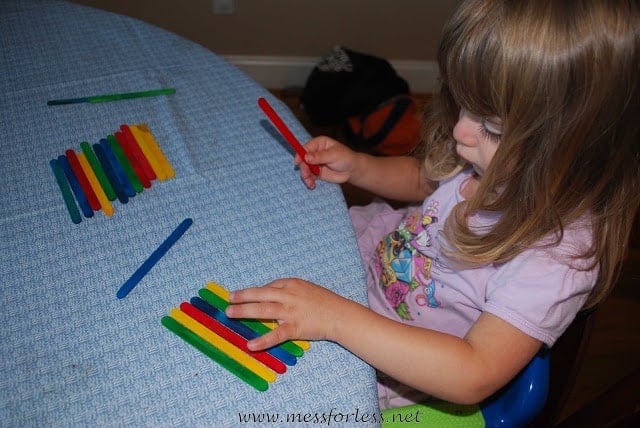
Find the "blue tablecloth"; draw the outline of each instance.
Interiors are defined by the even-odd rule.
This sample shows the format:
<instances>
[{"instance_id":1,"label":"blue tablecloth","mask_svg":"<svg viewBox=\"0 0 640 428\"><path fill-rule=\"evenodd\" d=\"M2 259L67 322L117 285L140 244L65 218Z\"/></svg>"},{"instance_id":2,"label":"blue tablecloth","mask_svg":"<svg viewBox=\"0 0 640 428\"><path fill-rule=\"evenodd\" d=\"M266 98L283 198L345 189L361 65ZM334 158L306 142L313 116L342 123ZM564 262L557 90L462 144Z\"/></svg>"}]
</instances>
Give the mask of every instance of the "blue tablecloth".
<instances>
[{"instance_id":1,"label":"blue tablecloth","mask_svg":"<svg viewBox=\"0 0 640 428\"><path fill-rule=\"evenodd\" d=\"M231 290L265 283L275 278L293 276L309 279L362 303L366 302L364 275L344 201L338 186L322 183L313 192L304 188L292 163L292 152L255 104L258 97L267 97L302 142L310 137L287 108L246 75L211 52L187 40L134 19L59 1L0 1L0 353L0 425L9 426L128 425L236 426L245 425L296 426L292 421L339 426L368 426L377 410L373 369L342 348L330 342L313 342L311 349L264 393L256 391L163 327L159 319L213 280ZM70 219L48 162L70 149L80 152L80 142L95 143L125 124L147 123L175 170L175 179L156 182L125 204L114 201L115 214L109 218L100 212L76 225ZM125 299L116 299L117 289L185 218L193 218L193 225ZM163 87L176 88L175 95L103 103L48 106L46 100L148 90Z\"/></svg>"}]
</instances>

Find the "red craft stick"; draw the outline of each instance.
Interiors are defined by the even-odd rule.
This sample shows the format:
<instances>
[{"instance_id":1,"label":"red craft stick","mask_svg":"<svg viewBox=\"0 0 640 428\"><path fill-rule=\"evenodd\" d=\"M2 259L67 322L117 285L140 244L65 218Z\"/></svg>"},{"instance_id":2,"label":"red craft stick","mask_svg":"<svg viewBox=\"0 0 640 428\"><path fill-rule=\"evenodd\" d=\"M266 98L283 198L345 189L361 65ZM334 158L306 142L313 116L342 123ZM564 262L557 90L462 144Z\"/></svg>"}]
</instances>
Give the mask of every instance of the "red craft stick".
<instances>
[{"instance_id":1,"label":"red craft stick","mask_svg":"<svg viewBox=\"0 0 640 428\"><path fill-rule=\"evenodd\" d=\"M187 302L182 302L179 309L195 320L237 347L249 355L272 369L276 372L281 374L286 371L286 366L279 360L268 353L263 351L254 352L249 350L246 345L248 340L209 316L194 306Z\"/></svg>"},{"instance_id":2,"label":"red craft stick","mask_svg":"<svg viewBox=\"0 0 640 428\"><path fill-rule=\"evenodd\" d=\"M293 148L303 161L306 154L305 150L290 130L271 106L265 98L262 97L258 99L258 105L263 111L273 124ZM320 172L320 168L316 165L307 164L312 172L317 176Z\"/></svg>"},{"instance_id":3,"label":"red craft stick","mask_svg":"<svg viewBox=\"0 0 640 428\"><path fill-rule=\"evenodd\" d=\"M120 144L135 173L144 188L151 188L151 183L145 173L139 160L131 146L131 142L126 137L123 132L118 131L114 133L115 138Z\"/></svg>"},{"instance_id":4,"label":"red craft stick","mask_svg":"<svg viewBox=\"0 0 640 428\"><path fill-rule=\"evenodd\" d=\"M82 168L76 154L73 150L69 149L65 151L65 152L71 168L88 200L90 206L93 211L97 211L101 209L101 205Z\"/></svg>"},{"instance_id":5,"label":"red craft stick","mask_svg":"<svg viewBox=\"0 0 640 428\"><path fill-rule=\"evenodd\" d=\"M148 160L142 151L137 141L133 135L128 125L122 124L120 128L123 135L127 141L130 148L138 161L142 171L149 181L155 180L157 178L155 173Z\"/></svg>"}]
</instances>

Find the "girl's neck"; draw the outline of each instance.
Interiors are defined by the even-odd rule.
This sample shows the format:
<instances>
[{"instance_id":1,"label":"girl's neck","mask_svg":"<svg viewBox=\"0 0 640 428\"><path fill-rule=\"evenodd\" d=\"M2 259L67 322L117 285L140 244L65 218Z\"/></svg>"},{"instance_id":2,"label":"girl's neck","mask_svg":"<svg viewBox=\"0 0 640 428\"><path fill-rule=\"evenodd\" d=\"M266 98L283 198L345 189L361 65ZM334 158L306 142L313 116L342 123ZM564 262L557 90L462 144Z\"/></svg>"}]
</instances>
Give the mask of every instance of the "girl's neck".
<instances>
[{"instance_id":1,"label":"girl's neck","mask_svg":"<svg viewBox=\"0 0 640 428\"><path fill-rule=\"evenodd\" d=\"M480 176L474 172L468 179L463 182L460 191L460 193L464 199L471 199L475 194L479 186L480 180Z\"/></svg>"}]
</instances>

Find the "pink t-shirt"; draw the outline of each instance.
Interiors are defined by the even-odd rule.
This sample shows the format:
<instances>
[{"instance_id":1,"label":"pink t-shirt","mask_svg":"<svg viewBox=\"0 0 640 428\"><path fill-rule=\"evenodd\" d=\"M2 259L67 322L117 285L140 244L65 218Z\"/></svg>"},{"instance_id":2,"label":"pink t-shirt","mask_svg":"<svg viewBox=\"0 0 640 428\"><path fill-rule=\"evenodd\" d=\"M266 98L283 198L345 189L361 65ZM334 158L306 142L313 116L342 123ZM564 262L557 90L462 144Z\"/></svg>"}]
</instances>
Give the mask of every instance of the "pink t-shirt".
<instances>
[{"instance_id":1,"label":"pink t-shirt","mask_svg":"<svg viewBox=\"0 0 640 428\"><path fill-rule=\"evenodd\" d=\"M446 219L455 205L464 200L460 192L461 185L471 176L471 171L465 171L446 181L420 206L396 211L380 201L364 207L354 207L350 211L367 274L369 306L372 310L398 321L463 337L483 312L489 312L508 322L525 333L551 346L569 325L586 300L597 278L597 270L585 270L589 263L583 260L574 260L571 256L582 253L591 243L591 228L577 225L566 226L561 242L552 248L535 248L524 251L511 261L500 265L493 264L475 268L457 268L443 256L441 249L447 244L441 232ZM476 215L470 220L473 227L481 228L495 222L495 217ZM395 403L380 404L384 407L396 407ZM401 400L398 405L407 404ZM408 402L416 401L409 397Z\"/></svg>"}]
</instances>

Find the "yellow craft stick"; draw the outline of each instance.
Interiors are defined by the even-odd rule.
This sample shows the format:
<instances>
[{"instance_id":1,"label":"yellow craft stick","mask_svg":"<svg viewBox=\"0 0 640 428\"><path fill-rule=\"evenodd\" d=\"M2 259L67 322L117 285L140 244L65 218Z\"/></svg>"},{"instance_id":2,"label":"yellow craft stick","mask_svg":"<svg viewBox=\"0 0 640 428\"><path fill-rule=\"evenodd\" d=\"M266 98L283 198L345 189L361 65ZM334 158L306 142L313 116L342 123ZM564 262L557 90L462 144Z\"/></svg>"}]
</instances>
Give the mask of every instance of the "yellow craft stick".
<instances>
[{"instance_id":1,"label":"yellow craft stick","mask_svg":"<svg viewBox=\"0 0 640 428\"><path fill-rule=\"evenodd\" d=\"M260 363L248 354L204 326L177 308L172 308L169 314L172 318L212 345L268 382L275 382L277 374L274 371Z\"/></svg>"},{"instance_id":2,"label":"yellow craft stick","mask_svg":"<svg viewBox=\"0 0 640 428\"><path fill-rule=\"evenodd\" d=\"M110 216L114 214L114 210L103 189L94 171L91 167L84 153L78 153L77 157L82 169L84 172L90 184L96 195L98 200L105 215Z\"/></svg>"},{"instance_id":3,"label":"yellow craft stick","mask_svg":"<svg viewBox=\"0 0 640 428\"><path fill-rule=\"evenodd\" d=\"M161 166L165 172L168 179L175 178L175 173L171 165L161 149L155 138L146 124L142 124L134 125L134 127L141 131L142 136L148 144L152 149Z\"/></svg>"},{"instance_id":4,"label":"yellow craft stick","mask_svg":"<svg viewBox=\"0 0 640 428\"><path fill-rule=\"evenodd\" d=\"M208 289L219 297L229 303L230 292L220 285L214 282L208 282L205 287ZM310 349L310 344L308 341L300 340L295 340L291 342L293 342L305 351ZM259 321L273 331L279 324L275 321Z\"/></svg>"},{"instance_id":5,"label":"yellow craft stick","mask_svg":"<svg viewBox=\"0 0 640 428\"><path fill-rule=\"evenodd\" d=\"M166 180L168 178L167 174L162 165L160 161L157 157L156 152L147 141L142 132L136 125L129 125L129 128L139 146L154 172L157 178L162 181Z\"/></svg>"}]
</instances>

